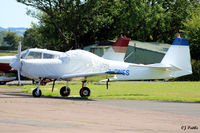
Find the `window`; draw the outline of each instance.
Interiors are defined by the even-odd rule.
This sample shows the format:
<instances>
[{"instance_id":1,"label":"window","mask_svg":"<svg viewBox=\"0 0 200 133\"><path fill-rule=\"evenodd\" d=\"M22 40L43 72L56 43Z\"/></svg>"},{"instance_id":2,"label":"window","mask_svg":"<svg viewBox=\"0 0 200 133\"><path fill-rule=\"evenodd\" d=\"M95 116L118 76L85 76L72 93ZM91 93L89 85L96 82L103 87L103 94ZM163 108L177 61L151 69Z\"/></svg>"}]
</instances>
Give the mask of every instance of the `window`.
<instances>
[{"instance_id":1,"label":"window","mask_svg":"<svg viewBox=\"0 0 200 133\"><path fill-rule=\"evenodd\" d=\"M24 59L28 52L28 50L24 50L26 51L22 51L21 54L21 59ZM17 56L18 56L18 55L17 54Z\"/></svg>"},{"instance_id":2,"label":"window","mask_svg":"<svg viewBox=\"0 0 200 133\"><path fill-rule=\"evenodd\" d=\"M42 54L38 52L30 52L26 58L27 59L41 59L41 56Z\"/></svg>"},{"instance_id":3,"label":"window","mask_svg":"<svg viewBox=\"0 0 200 133\"><path fill-rule=\"evenodd\" d=\"M43 59L50 59L54 58L54 55L45 53L43 55Z\"/></svg>"}]
</instances>

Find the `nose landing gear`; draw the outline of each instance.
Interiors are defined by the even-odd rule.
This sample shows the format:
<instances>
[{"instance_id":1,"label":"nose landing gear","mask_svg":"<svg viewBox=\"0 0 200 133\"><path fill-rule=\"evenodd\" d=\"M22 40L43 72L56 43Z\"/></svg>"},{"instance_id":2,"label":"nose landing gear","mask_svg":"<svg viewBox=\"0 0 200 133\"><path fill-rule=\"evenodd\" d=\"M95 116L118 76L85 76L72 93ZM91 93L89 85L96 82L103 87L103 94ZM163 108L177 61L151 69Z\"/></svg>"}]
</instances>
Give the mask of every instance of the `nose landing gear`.
<instances>
[{"instance_id":1,"label":"nose landing gear","mask_svg":"<svg viewBox=\"0 0 200 133\"><path fill-rule=\"evenodd\" d=\"M40 82L39 80L37 88L32 91L33 98L34 97L39 97L43 94L42 93L39 87L40 86Z\"/></svg>"}]
</instances>

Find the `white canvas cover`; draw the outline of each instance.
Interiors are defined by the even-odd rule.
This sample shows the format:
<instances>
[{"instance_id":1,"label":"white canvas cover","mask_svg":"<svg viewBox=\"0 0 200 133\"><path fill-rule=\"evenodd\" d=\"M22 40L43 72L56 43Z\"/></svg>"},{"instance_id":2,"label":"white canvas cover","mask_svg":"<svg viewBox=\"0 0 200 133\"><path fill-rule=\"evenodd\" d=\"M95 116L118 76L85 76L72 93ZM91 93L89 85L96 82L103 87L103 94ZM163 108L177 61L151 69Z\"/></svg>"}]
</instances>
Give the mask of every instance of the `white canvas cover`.
<instances>
[{"instance_id":1,"label":"white canvas cover","mask_svg":"<svg viewBox=\"0 0 200 133\"><path fill-rule=\"evenodd\" d=\"M89 52L81 50L71 50L61 55L59 58L55 59L48 59L22 60L22 69L23 67L21 74L25 76L29 76L31 78L35 78L39 77L43 78L48 77L53 79L57 79L58 78L63 77L63 75L71 74L76 73L76 74L87 73L93 73L104 72L108 71L109 67L107 63L104 63L103 59ZM35 75L35 77L31 77L28 75ZM31 71L22 71L25 70L28 69Z\"/></svg>"}]
</instances>

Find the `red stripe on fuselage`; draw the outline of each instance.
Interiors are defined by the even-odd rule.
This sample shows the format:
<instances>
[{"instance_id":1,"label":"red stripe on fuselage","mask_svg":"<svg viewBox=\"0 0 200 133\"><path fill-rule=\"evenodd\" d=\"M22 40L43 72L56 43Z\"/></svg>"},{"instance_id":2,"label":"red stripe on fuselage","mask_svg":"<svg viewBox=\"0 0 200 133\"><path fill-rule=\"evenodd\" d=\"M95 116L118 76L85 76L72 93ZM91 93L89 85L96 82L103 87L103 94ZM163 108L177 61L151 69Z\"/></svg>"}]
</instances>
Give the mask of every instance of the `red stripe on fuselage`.
<instances>
[{"instance_id":1,"label":"red stripe on fuselage","mask_svg":"<svg viewBox=\"0 0 200 133\"><path fill-rule=\"evenodd\" d=\"M9 63L0 63L0 72L7 73L16 73L16 70L11 70L11 65L10 67Z\"/></svg>"}]
</instances>

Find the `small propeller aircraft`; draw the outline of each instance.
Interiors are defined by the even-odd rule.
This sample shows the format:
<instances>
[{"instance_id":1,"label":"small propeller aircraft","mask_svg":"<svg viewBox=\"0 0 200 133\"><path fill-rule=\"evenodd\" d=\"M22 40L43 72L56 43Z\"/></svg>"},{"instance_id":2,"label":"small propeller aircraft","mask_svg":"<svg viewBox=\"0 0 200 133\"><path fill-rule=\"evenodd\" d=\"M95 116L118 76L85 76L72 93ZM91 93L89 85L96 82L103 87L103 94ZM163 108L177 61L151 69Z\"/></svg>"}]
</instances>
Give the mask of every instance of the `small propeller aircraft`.
<instances>
[{"instance_id":1,"label":"small propeller aircraft","mask_svg":"<svg viewBox=\"0 0 200 133\"><path fill-rule=\"evenodd\" d=\"M127 50L130 39L128 38L124 38L121 34L121 37L107 50L103 56L103 58L112 60L123 61ZM34 48L30 48L32 49L27 49L23 51L22 50L21 57L23 59L49 59L56 58L60 55L64 53L65 52L60 52L51 50ZM16 70L12 70L9 64L17 60L17 55L13 55L15 56L0 56L0 72L4 74L2 77L1 75L0 78L0 85L3 85L7 83L16 79L16 77L9 77L5 75L5 73L16 73ZM18 84L20 85L21 84L20 80L18 80ZM45 85L46 81L43 82ZM46 80L48 81L50 80ZM19 75L18 76L19 78Z\"/></svg>"},{"instance_id":2,"label":"small propeller aircraft","mask_svg":"<svg viewBox=\"0 0 200 133\"><path fill-rule=\"evenodd\" d=\"M161 79L168 79L190 74L192 73L190 56L189 45L188 39L180 38L176 38L160 63L146 65L129 63L118 61L109 60L95 55L89 52L82 50L71 50L61 55L57 58L53 59L25 60L20 58L21 56L21 44L19 45L18 52L18 56L16 61L10 64L12 68L18 71L18 75L22 75L29 78L34 79L39 81L36 89L34 89L32 93L34 97L41 97L41 91L39 87L41 81L45 79L49 79L53 80L52 92L54 87L56 80L67 80L66 86L61 87L60 92L61 96L70 96L70 89L68 86L68 81L75 77L84 77L86 78L90 76L106 74L110 74L117 75L112 78L108 79L107 82L117 80L138 80ZM90 89L86 87L86 81L82 81L82 87L80 90L80 97L86 97L90 96Z\"/></svg>"}]
</instances>

